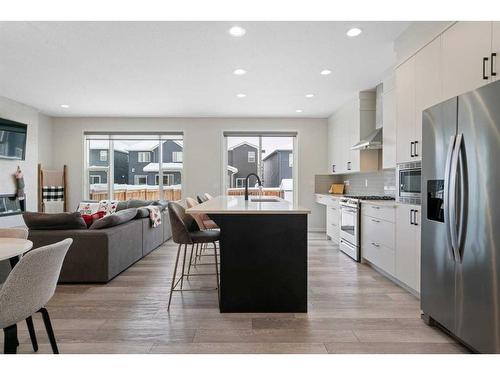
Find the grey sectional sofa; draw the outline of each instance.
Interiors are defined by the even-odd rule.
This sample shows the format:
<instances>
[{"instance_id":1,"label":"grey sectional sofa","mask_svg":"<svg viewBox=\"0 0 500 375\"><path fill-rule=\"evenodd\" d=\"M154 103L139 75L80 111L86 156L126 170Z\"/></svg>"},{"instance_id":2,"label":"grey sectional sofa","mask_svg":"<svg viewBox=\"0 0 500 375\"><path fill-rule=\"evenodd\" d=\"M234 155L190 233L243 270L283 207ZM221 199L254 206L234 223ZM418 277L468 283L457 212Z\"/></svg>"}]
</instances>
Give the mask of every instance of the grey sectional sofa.
<instances>
[{"instance_id":1,"label":"grey sectional sofa","mask_svg":"<svg viewBox=\"0 0 500 375\"><path fill-rule=\"evenodd\" d=\"M89 229L65 230L30 230L28 238L33 242L35 248L59 241L65 238L73 238L73 243L68 252L61 271L59 282L66 283L106 283L123 271L171 238L170 222L168 213L165 209L162 213L162 225L155 228L151 227L149 218L138 218L114 227L93 230Z\"/></svg>"}]
</instances>

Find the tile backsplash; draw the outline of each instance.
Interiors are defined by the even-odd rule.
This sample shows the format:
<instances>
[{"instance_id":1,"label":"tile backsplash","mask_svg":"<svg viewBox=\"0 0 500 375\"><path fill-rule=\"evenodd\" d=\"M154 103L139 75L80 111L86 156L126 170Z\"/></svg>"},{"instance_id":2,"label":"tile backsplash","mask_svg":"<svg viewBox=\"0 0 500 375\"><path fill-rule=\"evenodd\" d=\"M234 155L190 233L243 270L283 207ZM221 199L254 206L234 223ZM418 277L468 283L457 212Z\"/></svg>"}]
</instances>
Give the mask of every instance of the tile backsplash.
<instances>
[{"instance_id":1,"label":"tile backsplash","mask_svg":"<svg viewBox=\"0 0 500 375\"><path fill-rule=\"evenodd\" d=\"M373 172L337 175L317 175L315 182L315 191L318 193L326 193L332 183L345 183L345 193L348 194L375 195L386 195L395 196L396 192L396 173L395 169L390 169L386 170Z\"/></svg>"}]
</instances>

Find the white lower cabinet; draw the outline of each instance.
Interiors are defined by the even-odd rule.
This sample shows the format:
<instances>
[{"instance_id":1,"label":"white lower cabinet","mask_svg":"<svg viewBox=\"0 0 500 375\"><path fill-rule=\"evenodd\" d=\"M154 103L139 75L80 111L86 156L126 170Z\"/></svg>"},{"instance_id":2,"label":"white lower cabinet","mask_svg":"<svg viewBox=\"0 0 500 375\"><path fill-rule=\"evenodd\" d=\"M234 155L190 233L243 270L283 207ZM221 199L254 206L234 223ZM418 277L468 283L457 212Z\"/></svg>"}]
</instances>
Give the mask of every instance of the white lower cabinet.
<instances>
[{"instance_id":1,"label":"white lower cabinet","mask_svg":"<svg viewBox=\"0 0 500 375\"><path fill-rule=\"evenodd\" d=\"M381 270L392 276L395 276L395 226L394 222L395 216L395 208L393 205L367 203L362 203L361 212L361 245L362 257Z\"/></svg>"},{"instance_id":2,"label":"white lower cabinet","mask_svg":"<svg viewBox=\"0 0 500 375\"><path fill-rule=\"evenodd\" d=\"M420 228L421 218L420 216L421 210L420 206L412 205L398 204L396 210L396 235L395 270L397 279L404 283L412 289L420 293L420 238L421 226Z\"/></svg>"},{"instance_id":3,"label":"white lower cabinet","mask_svg":"<svg viewBox=\"0 0 500 375\"><path fill-rule=\"evenodd\" d=\"M326 206L326 233L329 238L336 243L339 243L340 239L340 198L336 197L326 194L316 194L316 203L322 204Z\"/></svg>"}]
</instances>

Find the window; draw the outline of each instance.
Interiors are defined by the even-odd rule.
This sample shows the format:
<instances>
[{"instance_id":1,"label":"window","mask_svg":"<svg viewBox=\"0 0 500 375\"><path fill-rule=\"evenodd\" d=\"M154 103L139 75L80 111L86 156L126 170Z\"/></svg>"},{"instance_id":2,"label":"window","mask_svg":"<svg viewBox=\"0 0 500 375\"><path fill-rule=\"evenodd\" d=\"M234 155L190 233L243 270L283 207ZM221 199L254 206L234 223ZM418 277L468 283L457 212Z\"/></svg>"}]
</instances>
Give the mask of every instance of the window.
<instances>
[{"instance_id":1,"label":"window","mask_svg":"<svg viewBox=\"0 0 500 375\"><path fill-rule=\"evenodd\" d=\"M113 199L121 201L133 199L140 199L155 200L159 199L177 201L181 199L183 164L180 162L172 163L170 158L172 150L178 150L177 160L182 160L183 133L161 134L148 133L142 134L113 133L109 134L85 132L85 182L83 199L99 200L106 199ZM166 159L168 154L169 160L160 160L160 154ZM161 180L156 175L163 176Z\"/></svg>"},{"instance_id":2,"label":"window","mask_svg":"<svg viewBox=\"0 0 500 375\"><path fill-rule=\"evenodd\" d=\"M149 152L138 152L138 162L151 162L151 153Z\"/></svg>"},{"instance_id":3,"label":"window","mask_svg":"<svg viewBox=\"0 0 500 375\"><path fill-rule=\"evenodd\" d=\"M175 162L183 162L183 153L178 151L174 151L173 153L172 151L172 161Z\"/></svg>"},{"instance_id":4,"label":"window","mask_svg":"<svg viewBox=\"0 0 500 375\"><path fill-rule=\"evenodd\" d=\"M244 188L245 186L245 178L236 178L235 182L236 188Z\"/></svg>"},{"instance_id":5,"label":"window","mask_svg":"<svg viewBox=\"0 0 500 375\"><path fill-rule=\"evenodd\" d=\"M248 154L248 163L255 163L256 159L255 151L249 151Z\"/></svg>"},{"instance_id":6,"label":"window","mask_svg":"<svg viewBox=\"0 0 500 375\"><path fill-rule=\"evenodd\" d=\"M174 185L175 181L175 179L174 174L164 174L163 177L163 185L165 186L169 186ZM159 185L159 174L155 175L155 184L158 185Z\"/></svg>"},{"instance_id":7,"label":"window","mask_svg":"<svg viewBox=\"0 0 500 375\"><path fill-rule=\"evenodd\" d=\"M99 158L100 161L105 162L108 160L108 151L106 150L101 150L99 154L100 155Z\"/></svg>"},{"instance_id":8,"label":"window","mask_svg":"<svg viewBox=\"0 0 500 375\"><path fill-rule=\"evenodd\" d=\"M145 175L137 175L135 176L134 177L134 184L137 185L147 185L147 176Z\"/></svg>"},{"instance_id":9,"label":"window","mask_svg":"<svg viewBox=\"0 0 500 375\"><path fill-rule=\"evenodd\" d=\"M294 164L295 155L294 151L297 139L295 132L280 133L238 132L225 131L224 135L226 152L223 161L225 190L227 195L243 195L242 189L245 185L245 177L251 173L258 175L263 187L263 191L265 195L280 197L291 202L297 203L294 176L296 172ZM250 195L260 194L260 189L256 188L258 182L256 177L250 175L248 184Z\"/></svg>"}]
</instances>

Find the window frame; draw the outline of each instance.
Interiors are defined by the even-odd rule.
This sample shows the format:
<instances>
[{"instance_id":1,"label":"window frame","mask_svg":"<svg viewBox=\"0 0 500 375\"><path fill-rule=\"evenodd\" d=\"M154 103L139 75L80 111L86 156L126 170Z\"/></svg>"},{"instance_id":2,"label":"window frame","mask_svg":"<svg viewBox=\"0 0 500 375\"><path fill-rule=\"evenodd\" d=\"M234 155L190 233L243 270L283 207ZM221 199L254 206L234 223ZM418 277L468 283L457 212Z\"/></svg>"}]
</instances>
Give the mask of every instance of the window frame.
<instances>
[{"instance_id":1,"label":"window frame","mask_svg":"<svg viewBox=\"0 0 500 375\"><path fill-rule=\"evenodd\" d=\"M183 162L183 151L172 151L172 162L181 163ZM180 159L179 157L180 154ZM176 156L177 154L177 158Z\"/></svg>"},{"instance_id":2,"label":"window frame","mask_svg":"<svg viewBox=\"0 0 500 375\"><path fill-rule=\"evenodd\" d=\"M95 184L100 184L101 182L101 176L99 175L90 175L89 173L89 183L90 185ZM99 181L97 182L91 182L92 178L94 178L97 177Z\"/></svg>"},{"instance_id":3,"label":"window frame","mask_svg":"<svg viewBox=\"0 0 500 375\"><path fill-rule=\"evenodd\" d=\"M256 163L256 151L248 151L247 160L248 163ZM253 161L249 160L251 159L251 154L253 154Z\"/></svg>"},{"instance_id":4,"label":"window frame","mask_svg":"<svg viewBox=\"0 0 500 375\"><path fill-rule=\"evenodd\" d=\"M102 162L108 162L108 158L109 150L99 150L99 161Z\"/></svg>"},{"instance_id":5,"label":"window frame","mask_svg":"<svg viewBox=\"0 0 500 375\"><path fill-rule=\"evenodd\" d=\"M289 168L293 168L293 166L294 156L292 151L290 154L289 152L288 159L288 164Z\"/></svg>"},{"instance_id":6,"label":"window frame","mask_svg":"<svg viewBox=\"0 0 500 375\"><path fill-rule=\"evenodd\" d=\"M150 163L151 161L151 152L147 151L138 151L138 155L137 159L138 163ZM147 160L141 160L141 157L142 155L142 157L147 156L146 158L142 158L143 159L149 159Z\"/></svg>"},{"instance_id":7,"label":"window frame","mask_svg":"<svg viewBox=\"0 0 500 375\"><path fill-rule=\"evenodd\" d=\"M244 188L245 186L245 178L235 178L235 188ZM242 181L242 186L238 186L238 181L242 180L240 181Z\"/></svg>"},{"instance_id":8,"label":"window frame","mask_svg":"<svg viewBox=\"0 0 500 375\"><path fill-rule=\"evenodd\" d=\"M147 185L148 179L147 180L148 175L134 175L134 185ZM145 178L146 180L145 184L142 184L137 181L141 178Z\"/></svg>"}]
</instances>

